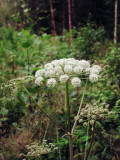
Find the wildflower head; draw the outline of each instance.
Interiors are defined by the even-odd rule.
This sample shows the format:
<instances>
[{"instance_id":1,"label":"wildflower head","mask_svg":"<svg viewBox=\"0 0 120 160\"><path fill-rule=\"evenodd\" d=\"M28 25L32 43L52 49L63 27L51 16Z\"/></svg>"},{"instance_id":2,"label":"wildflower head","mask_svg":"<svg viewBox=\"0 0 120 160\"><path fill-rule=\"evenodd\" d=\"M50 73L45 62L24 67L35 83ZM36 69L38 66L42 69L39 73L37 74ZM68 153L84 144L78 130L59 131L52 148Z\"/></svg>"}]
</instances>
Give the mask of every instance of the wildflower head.
<instances>
[{"instance_id":1,"label":"wildflower head","mask_svg":"<svg viewBox=\"0 0 120 160\"><path fill-rule=\"evenodd\" d=\"M84 75L85 78L89 78L89 80L93 83L98 81L99 79L99 74L101 70L101 67L97 65L90 65L90 63L88 61L84 60L76 60L73 58L65 58L58 60L54 60L50 63L45 64L45 66L41 69L36 72L35 75L36 78L35 83L40 86L44 80L44 79L46 80L47 78L47 86L49 87L53 87L58 83L56 82L66 83L67 81L71 81L71 84L75 87L77 87L81 85L81 77ZM43 78L38 78L41 77Z\"/></svg>"},{"instance_id":2,"label":"wildflower head","mask_svg":"<svg viewBox=\"0 0 120 160\"><path fill-rule=\"evenodd\" d=\"M103 103L102 102L99 106L97 103L92 103L94 104L88 104L83 108L82 109L80 115L76 116L75 119L76 121L76 119L80 122L78 123L83 123L83 126L86 127L88 123L93 126L96 120L103 119L109 115L111 115L115 114L115 112L109 111L108 106L109 108L109 104Z\"/></svg>"},{"instance_id":3,"label":"wildflower head","mask_svg":"<svg viewBox=\"0 0 120 160\"><path fill-rule=\"evenodd\" d=\"M23 156L30 157L35 157L33 158L38 157L39 157L44 154L47 154L53 152L53 151L58 149L58 147L57 147L52 143L47 143L47 140L43 140L43 144L41 146L38 142L34 142L29 145L26 145L26 147L28 151L27 155L25 155Z\"/></svg>"}]
</instances>

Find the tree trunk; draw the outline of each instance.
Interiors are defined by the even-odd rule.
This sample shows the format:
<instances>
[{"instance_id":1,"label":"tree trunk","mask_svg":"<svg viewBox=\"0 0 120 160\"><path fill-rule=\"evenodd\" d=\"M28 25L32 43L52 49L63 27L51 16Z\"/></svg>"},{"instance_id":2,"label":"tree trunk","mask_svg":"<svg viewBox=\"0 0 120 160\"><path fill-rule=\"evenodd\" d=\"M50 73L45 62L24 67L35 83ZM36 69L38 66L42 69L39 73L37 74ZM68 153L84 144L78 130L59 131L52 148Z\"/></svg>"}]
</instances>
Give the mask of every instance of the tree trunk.
<instances>
[{"instance_id":1,"label":"tree trunk","mask_svg":"<svg viewBox=\"0 0 120 160\"><path fill-rule=\"evenodd\" d=\"M117 41L117 12L118 4L118 0L115 0L115 13L114 26L114 43L118 42Z\"/></svg>"},{"instance_id":2,"label":"tree trunk","mask_svg":"<svg viewBox=\"0 0 120 160\"><path fill-rule=\"evenodd\" d=\"M29 12L27 12L27 26L29 23ZM27 9L29 9L29 4L28 0L26 2Z\"/></svg>"},{"instance_id":3,"label":"tree trunk","mask_svg":"<svg viewBox=\"0 0 120 160\"><path fill-rule=\"evenodd\" d=\"M16 14L16 18L17 18L18 6L18 1L16 0L15 2L15 6L16 12L15 10ZM18 22L16 20L15 27L16 32L18 29Z\"/></svg>"},{"instance_id":4,"label":"tree trunk","mask_svg":"<svg viewBox=\"0 0 120 160\"><path fill-rule=\"evenodd\" d=\"M74 13L74 0L72 0L72 13Z\"/></svg>"},{"instance_id":5,"label":"tree trunk","mask_svg":"<svg viewBox=\"0 0 120 160\"><path fill-rule=\"evenodd\" d=\"M64 0L63 1L63 34L65 30L65 7Z\"/></svg>"},{"instance_id":6,"label":"tree trunk","mask_svg":"<svg viewBox=\"0 0 120 160\"><path fill-rule=\"evenodd\" d=\"M71 23L71 7L70 0L68 0L68 12L69 22L69 26L70 36L70 40L71 38L71 28L72 30Z\"/></svg>"},{"instance_id":7,"label":"tree trunk","mask_svg":"<svg viewBox=\"0 0 120 160\"><path fill-rule=\"evenodd\" d=\"M53 9L52 0L50 0L50 5L51 15L51 19L53 27L54 34L56 37L56 31L54 18L54 14Z\"/></svg>"}]
</instances>

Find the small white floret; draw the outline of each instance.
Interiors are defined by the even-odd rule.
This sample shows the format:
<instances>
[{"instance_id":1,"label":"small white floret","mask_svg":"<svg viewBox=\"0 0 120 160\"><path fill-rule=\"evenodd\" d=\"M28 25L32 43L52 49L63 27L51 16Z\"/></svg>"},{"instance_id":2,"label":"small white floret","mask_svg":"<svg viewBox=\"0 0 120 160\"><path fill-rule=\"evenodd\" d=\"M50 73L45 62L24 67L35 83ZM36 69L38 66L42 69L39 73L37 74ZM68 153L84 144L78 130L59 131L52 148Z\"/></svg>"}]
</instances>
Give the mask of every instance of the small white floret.
<instances>
[{"instance_id":1,"label":"small white floret","mask_svg":"<svg viewBox=\"0 0 120 160\"><path fill-rule=\"evenodd\" d=\"M97 82L99 77L98 76L97 74L90 74L89 79L91 82Z\"/></svg>"},{"instance_id":2,"label":"small white floret","mask_svg":"<svg viewBox=\"0 0 120 160\"><path fill-rule=\"evenodd\" d=\"M36 79L38 77L44 76L42 75L45 73L45 69L41 69L41 70L36 71L35 75Z\"/></svg>"},{"instance_id":3,"label":"small white floret","mask_svg":"<svg viewBox=\"0 0 120 160\"><path fill-rule=\"evenodd\" d=\"M64 69L65 73L70 74L72 73L72 66L70 65L65 65Z\"/></svg>"},{"instance_id":4,"label":"small white floret","mask_svg":"<svg viewBox=\"0 0 120 160\"><path fill-rule=\"evenodd\" d=\"M88 75L90 73L91 69L90 67L89 67L85 69L85 71Z\"/></svg>"},{"instance_id":5,"label":"small white floret","mask_svg":"<svg viewBox=\"0 0 120 160\"><path fill-rule=\"evenodd\" d=\"M78 77L74 77L73 79L72 77L71 84L75 87L79 87L81 85L81 81Z\"/></svg>"},{"instance_id":6,"label":"small white floret","mask_svg":"<svg viewBox=\"0 0 120 160\"><path fill-rule=\"evenodd\" d=\"M61 75L59 79L61 83L64 83L68 81L69 77L68 75Z\"/></svg>"},{"instance_id":7,"label":"small white floret","mask_svg":"<svg viewBox=\"0 0 120 160\"><path fill-rule=\"evenodd\" d=\"M62 71L62 67L60 66L56 66L54 69L55 72L59 72Z\"/></svg>"},{"instance_id":8,"label":"small white floret","mask_svg":"<svg viewBox=\"0 0 120 160\"><path fill-rule=\"evenodd\" d=\"M53 78L49 79L47 81L47 86L50 87L54 87L56 84L56 80Z\"/></svg>"},{"instance_id":9,"label":"small white floret","mask_svg":"<svg viewBox=\"0 0 120 160\"><path fill-rule=\"evenodd\" d=\"M99 70L97 69L92 68L90 71L91 74L97 74L98 75L99 74Z\"/></svg>"},{"instance_id":10,"label":"small white floret","mask_svg":"<svg viewBox=\"0 0 120 160\"><path fill-rule=\"evenodd\" d=\"M53 77L55 74L55 72L51 70L45 72L45 77Z\"/></svg>"},{"instance_id":11,"label":"small white floret","mask_svg":"<svg viewBox=\"0 0 120 160\"><path fill-rule=\"evenodd\" d=\"M85 69L90 67L90 63L88 61L84 60L80 60L79 63L79 65L83 67Z\"/></svg>"},{"instance_id":12,"label":"small white floret","mask_svg":"<svg viewBox=\"0 0 120 160\"><path fill-rule=\"evenodd\" d=\"M42 78L44 77L38 77L35 81L35 83L39 86L42 84L44 79Z\"/></svg>"},{"instance_id":13,"label":"small white floret","mask_svg":"<svg viewBox=\"0 0 120 160\"><path fill-rule=\"evenodd\" d=\"M74 69L73 69L76 74L81 74L83 70L84 69L80 66L76 66L78 67L74 67Z\"/></svg>"},{"instance_id":14,"label":"small white floret","mask_svg":"<svg viewBox=\"0 0 120 160\"><path fill-rule=\"evenodd\" d=\"M45 69L47 70L50 71L48 70L53 70L54 69L52 65L51 65Z\"/></svg>"},{"instance_id":15,"label":"small white floret","mask_svg":"<svg viewBox=\"0 0 120 160\"><path fill-rule=\"evenodd\" d=\"M92 68L95 69L96 69L100 72L101 71L101 67L98 65L93 65Z\"/></svg>"},{"instance_id":16,"label":"small white floret","mask_svg":"<svg viewBox=\"0 0 120 160\"><path fill-rule=\"evenodd\" d=\"M44 68L46 69L53 66L51 63L46 63L48 64L45 64Z\"/></svg>"}]
</instances>

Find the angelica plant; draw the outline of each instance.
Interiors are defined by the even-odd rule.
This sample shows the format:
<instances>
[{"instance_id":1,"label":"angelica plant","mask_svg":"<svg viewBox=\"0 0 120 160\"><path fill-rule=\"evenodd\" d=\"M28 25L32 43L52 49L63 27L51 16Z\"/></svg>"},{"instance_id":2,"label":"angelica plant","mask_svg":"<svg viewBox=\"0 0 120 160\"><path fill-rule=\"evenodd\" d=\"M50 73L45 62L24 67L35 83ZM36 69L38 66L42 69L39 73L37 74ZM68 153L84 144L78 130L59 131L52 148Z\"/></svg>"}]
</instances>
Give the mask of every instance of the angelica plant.
<instances>
[{"instance_id":1,"label":"angelica plant","mask_svg":"<svg viewBox=\"0 0 120 160\"><path fill-rule=\"evenodd\" d=\"M88 136L88 132L91 126L92 130L92 134L89 147L88 146L88 150L87 151L88 142L86 139L86 144L85 153L84 160L87 160L89 156L92 146L94 138L96 123L98 121L102 119L108 118L108 117L113 115L113 117L115 113L116 114L115 112L111 111L109 111L109 104L103 103L99 104L99 106L96 102L92 104L87 104L83 109L82 107L80 114L74 117L75 121L76 120L86 128L87 128L87 138Z\"/></svg>"},{"instance_id":2,"label":"angelica plant","mask_svg":"<svg viewBox=\"0 0 120 160\"><path fill-rule=\"evenodd\" d=\"M67 58L69 59L63 58L65 59L55 60L54 60L50 63L45 64L40 70L36 71L35 76L36 77L30 76L26 76L22 78L19 78L11 80L6 84L3 84L2 87L6 87L12 90L16 90L19 86L19 85L23 87L23 89L27 92L31 99L35 104L47 118L59 128L63 131L65 132L65 136L69 136L69 146L70 160L73 160L73 145L72 140L74 139L76 140L73 134L78 120L80 121L79 118L81 111L81 109L87 85L88 82L95 83L99 80L100 76L101 68L99 65L91 65L89 61L83 60L76 60L73 58ZM39 86L44 85L51 88L61 84L65 86L65 105L67 109L67 113L68 129L67 131L65 130L50 117L38 104L24 85L24 83L28 82L32 81L31 82L35 81L35 84ZM74 87L81 87L82 83L83 83L86 82L85 85L80 105L78 110L77 117L75 120L73 127L71 125L71 113L69 101L69 85L71 85Z\"/></svg>"},{"instance_id":3,"label":"angelica plant","mask_svg":"<svg viewBox=\"0 0 120 160\"><path fill-rule=\"evenodd\" d=\"M73 151L72 138L72 134L76 125L77 121L79 118L75 120L75 122L73 126L73 128L71 128L71 119L70 114L71 114L69 102L69 93L68 91L70 83L73 87L80 87L84 80L88 81L88 80L93 83L97 82L99 80L100 76L99 74L101 70L101 67L98 65L91 65L88 61L84 60L76 60L73 58L67 58L69 59L63 58L65 59L55 60L54 60L50 63L45 64L45 66L36 72L35 75L36 80L35 81L36 85L40 86L43 84L44 84L49 87L54 87L58 84L60 83L64 85L65 85L65 104L67 109L68 125L69 144L69 146L70 160L73 160ZM82 100L78 111L77 117L78 116L79 116L81 109L82 104L84 96L84 92L83 94ZM85 90L84 91L85 93Z\"/></svg>"},{"instance_id":4,"label":"angelica plant","mask_svg":"<svg viewBox=\"0 0 120 160\"><path fill-rule=\"evenodd\" d=\"M27 157L29 158L30 157L34 158L39 157L41 157L41 155L47 154L52 152L58 149L58 147L57 147L52 143L47 143L47 140L43 140L43 142L41 146L38 142L34 142L29 145L26 145L26 149L28 150L27 154L25 156L22 152L20 155L22 157L26 157L24 160L26 160Z\"/></svg>"}]
</instances>

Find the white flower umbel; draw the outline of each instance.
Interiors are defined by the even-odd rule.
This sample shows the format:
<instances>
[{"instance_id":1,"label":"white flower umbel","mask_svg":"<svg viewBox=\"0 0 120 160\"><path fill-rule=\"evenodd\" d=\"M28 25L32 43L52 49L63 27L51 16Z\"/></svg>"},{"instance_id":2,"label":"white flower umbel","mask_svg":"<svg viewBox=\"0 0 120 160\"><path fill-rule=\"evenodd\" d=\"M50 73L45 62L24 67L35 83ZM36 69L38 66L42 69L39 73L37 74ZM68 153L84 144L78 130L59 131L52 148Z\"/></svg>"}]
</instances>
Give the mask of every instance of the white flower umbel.
<instances>
[{"instance_id":1,"label":"white flower umbel","mask_svg":"<svg viewBox=\"0 0 120 160\"><path fill-rule=\"evenodd\" d=\"M73 58L65 58L58 60L54 60L50 63L45 64L43 69L39 70L35 73L35 77L37 78L42 77L46 80L50 78L54 78L55 80L56 81L65 83L66 82L69 80L70 80L73 86L80 86L81 82L82 81L78 78L78 74L81 79L88 79L92 82L96 82L98 81L100 76L99 77L100 70L101 72L101 67L98 65L90 65L90 63L88 61L84 60L76 60ZM42 83L35 83L39 85ZM36 82L38 81L36 78ZM78 79L73 79L76 78Z\"/></svg>"},{"instance_id":2,"label":"white flower umbel","mask_svg":"<svg viewBox=\"0 0 120 160\"><path fill-rule=\"evenodd\" d=\"M61 66L56 66L54 69L55 75L58 76L63 75L64 74Z\"/></svg>"},{"instance_id":3,"label":"white flower umbel","mask_svg":"<svg viewBox=\"0 0 120 160\"><path fill-rule=\"evenodd\" d=\"M85 69L86 74L90 74L91 70L91 68L89 67Z\"/></svg>"},{"instance_id":4,"label":"white flower umbel","mask_svg":"<svg viewBox=\"0 0 120 160\"><path fill-rule=\"evenodd\" d=\"M44 77L38 77L35 81L35 83L39 86L42 84L44 79L42 78Z\"/></svg>"},{"instance_id":5,"label":"white flower umbel","mask_svg":"<svg viewBox=\"0 0 120 160\"><path fill-rule=\"evenodd\" d=\"M53 78L49 79L47 81L47 86L50 87L54 87L56 84L56 80Z\"/></svg>"},{"instance_id":6,"label":"white flower umbel","mask_svg":"<svg viewBox=\"0 0 120 160\"><path fill-rule=\"evenodd\" d=\"M59 79L61 83L64 83L68 81L69 77L68 75L61 75Z\"/></svg>"},{"instance_id":7,"label":"white flower umbel","mask_svg":"<svg viewBox=\"0 0 120 160\"><path fill-rule=\"evenodd\" d=\"M35 75L36 79L38 77L44 76L42 75L45 73L45 69L41 69L41 70L36 71Z\"/></svg>"},{"instance_id":8,"label":"white flower umbel","mask_svg":"<svg viewBox=\"0 0 120 160\"><path fill-rule=\"evenodd\" d=\"M45 77L53 77L55 74L55 72L51 70L45 72Z\"/></svg>"},{"instance_id":9,"label":"white flower umbel","mask_svg":"<svg viewBox=\"0 0 120 160\"><path fill-rule=\"evenodd\" d=\"M92 68L90 71L91 74L97 74L98 75L99 74L99 70L97 69Z\"/></svg>"},{"instance_id":10,"label":"white flower umbel","mask_svg":"<svg viewBox=\"0 0 120 160\"><path fill-rule=\"evenodd\" d=\"M97 82L99 77L98 76L97 74L90 74L89 79L90 81L94 83L95 82Z\"/></svg>"},{"instance_id":11,"label":"white flower umbel","mask_svg":"<svg viewBox=\"0 0 120 160\"><path fill-rule=\"evenodd\" d=\"M49 71L54 69L52 65L51 65L45 69Z\"/></svg>"},{"instance_id":12,"label":"white flower umbel","mask_svg":"<svg viewBox=\"0 0 120 160\"><path fill-rule=\"evenodd\" d=\"M74 67L74 69L73 69L76 74L81 74L83 70L84 69L80 66L76 66L78 67Z\"/></svg>"},{"instance_id":13,"label":"white flower umbel","mask_svg":"<svg viewBox=\"0 0 120 160\"><path fill-rule=\"evenodd\" d=\"M81 80L77 77L73 77L75 78L72 78L71 82L74 87L79 87L81 84Z\"/></svg>"},{"instance_id":14,"label":"white flower umbel","mask_svg":"<svg viewBox=\"0 0 120 160\"><path fill-rule=\"evenodd\" d=\"M62 67L60 66L56 66L54 69L55 72L59 72L62 71Z\"/></svg>"},{"instance_id":15,"label":"white flower umbel","mask_svg":"<svg viewBox=\"0 0 120 160\"><path fill-rule=\"evenodd\" d=\"M92 68L95 69L96 69L100 72L102 70L100 66L98 65L93 65Z\"/></svg>"},{"instance_id":16,"label":"white flower umbel","mask_svg":"<svg viewBox=\"0 0 120 160\"><path fill-rule=\"evenodd\" d=\"M70 65L65 65L64 70L65 73L67 74L71 74L72 72L72 66Z\"/></svg>"},{"instance_id":17,"label":"white flower umbel","mask_svg":"<svg viewBox=\"0 0 120 160\"><path fill-rule=\"evenodd\" d=\"M80 60L79 63L79 65L83 67L84 69L90 67L90 63L88 61L84 60Z\"/></svg>"},{"instance_id":18,"label":"white flower umbel","mask_svg":"<svg viewBox=\"0 0 120 160\"><path fill-rule=\"evenodd\" d=\"M45 64L44 68L46 69L53 66L52 65L51 63L46 63L48 64Z\"/></svg>"}]
</instances>

